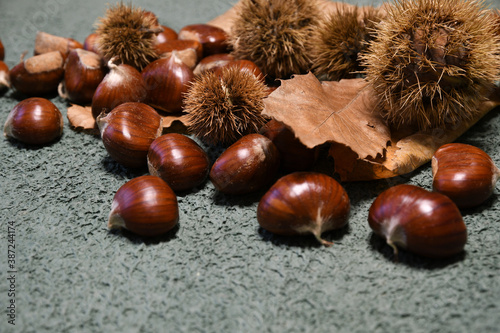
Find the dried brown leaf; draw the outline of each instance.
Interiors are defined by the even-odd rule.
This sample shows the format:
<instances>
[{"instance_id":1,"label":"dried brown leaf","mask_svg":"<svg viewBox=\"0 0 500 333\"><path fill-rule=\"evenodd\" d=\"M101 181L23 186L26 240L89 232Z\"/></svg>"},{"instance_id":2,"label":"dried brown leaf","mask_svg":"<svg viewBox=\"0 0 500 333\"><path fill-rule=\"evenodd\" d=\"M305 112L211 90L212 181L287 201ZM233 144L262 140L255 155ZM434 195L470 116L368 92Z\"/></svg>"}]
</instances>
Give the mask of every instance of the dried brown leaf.
<instances>
[{"instance_id":1,"label":"dried brown leaf","mask_svg":"<svg viewBox=\"0 0 500 333\"><path fill-rule=\"evenodd\" d=\"M335 159L335 171L343 181L358 181L387 178L393 177L411 172L423 165L431 161L433 155L440 146L454 141L478 121L491 110L500 104L500 102L489 100L481 103L479 107L480 111L478 115L470 121L461 123L449 129L437 129L412 133L403 136L396 131L392 133L392 138L391 143L388 147L384 156L374 159L358 159L355 153L348 147L334 143L330 149L330 155Z\"/></svg>"},{"instance_id":2,"label":"dried brown leaf","mask_svg":"<svg viewBox=\"0 0 500 333\"><path fill-rule=\"evenodd\" d=\"M297 75L292 79L282 81L281 86L272 93L264 100L265 106L263 114L273 118L289 126L301 142L310 148L320 145L326 142L335 142L347 146L361 159L372 158L383 155L390 137L390 132L385 122L377 110L377 99L371 87L362 79L349 79L336 82L320 82L312 73L305 75Z\"/></svg>"}]
</instances>

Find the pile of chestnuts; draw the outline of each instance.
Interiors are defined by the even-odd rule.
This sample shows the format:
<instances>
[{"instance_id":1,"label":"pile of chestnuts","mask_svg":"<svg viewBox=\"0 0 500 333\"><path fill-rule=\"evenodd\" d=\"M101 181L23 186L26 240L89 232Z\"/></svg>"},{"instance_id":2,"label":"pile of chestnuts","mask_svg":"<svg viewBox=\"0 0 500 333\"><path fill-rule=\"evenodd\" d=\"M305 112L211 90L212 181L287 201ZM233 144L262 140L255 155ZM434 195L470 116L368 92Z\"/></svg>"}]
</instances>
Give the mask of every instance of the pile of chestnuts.
<instances>
[{"instance_id":1,"label":"pile of chestnuts","mask_svg":"<svg viewBox=\"0 0 500 333\"><path fill-rule=\"evenodd\" d=\"M44 145L59 139L63 130L63 117L57 107L45 97L56 93L70 102L89 106L104 147L112 159L126 168L147 168L149 174L132 179L116 190L107 222L110 229L126 229L142 237L162 235L173 229L179 223L179 210L176 193L192 190L209 180L218 192L228 195L242 195L262 192L256 211L256 218L261 228L278 235L312 235L321 244L330 247L333 243L325 239L323 233L342 228L347 224L351 208L348 193L337 180L323 173L312 171L320 151L305 147L284 124L270 119L258 132L244 135L226 148L212 163L206 151L188 135L164 132L162 116L183 111L184 97L194 79L209 72L220 73L221 67L234 66L264 81L264 75L254 63L245 59L236 59L231 54L224 30L207 24L195 24L184 27L178 33L166 26L159 27L155 15L144 11L143 15L151 27L152 45L157 57L141 67L122 61L122 57L104 52L97 33L90 34L82 45L73 39L41 33L37 34L34 54L9 70L3 62L4 50L0 41L0 90L12 88L27 97L12 109L4 125L4 136L31 145ZM490 197L500 176L500 170L485 152L474 146L454 143L439 147L432 160L433 192L410 184L388 188L373 201L368 214L368 223L374 233L384 238L395 254L401 249L426 257L440 258L454 255L463 251L467 240L467 229L460 210L480 205Z\"/></svg>"}]
</instances>

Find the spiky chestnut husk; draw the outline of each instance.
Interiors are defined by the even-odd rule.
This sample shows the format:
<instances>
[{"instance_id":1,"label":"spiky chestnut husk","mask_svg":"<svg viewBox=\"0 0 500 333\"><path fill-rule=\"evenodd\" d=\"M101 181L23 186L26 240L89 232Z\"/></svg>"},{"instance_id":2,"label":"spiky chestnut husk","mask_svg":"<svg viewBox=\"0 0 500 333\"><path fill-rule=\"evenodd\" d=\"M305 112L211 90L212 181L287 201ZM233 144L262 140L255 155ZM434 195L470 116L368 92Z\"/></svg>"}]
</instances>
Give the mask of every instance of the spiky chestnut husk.
<instances>
[{"instance_id":1,"label":"spiky chestnut husk","mask_svg":"<svg viewBox=\"0 0 500 333\"><path fill-rule=\"evenodd\" d=\"M141 9L120 3L113 7L107 9L105 17L100 19L97 25L96 33L98 34L98 47L100 52L107 61L114 57L118 57L121 63L133 66L139 70L141 70L152 61L159 57L155 49L155 35L163 30L158 24L157 18L149 12Z\"/></svg>"},{"instance_id":2,"label":"spiky chestnut husk","mask_svg":"<svg viewBox=\"0 0 500 333\"><path fill-rule=\"evenodd\" d=\"M266 121L265 117L261 113L264 107L263 99L268 95L268 89L262 81L249 71L243 71L236 67L229 66L216 73L210 71L206 72L195 79L186 94L184 110L187 114L188 129L194 135L207 143L227 145L233 143L244 135L257 132Z\"/></svg>"},{"instance_id":3,"label":"spiky chestnut husk","mask_svg":"<svg viewBox=\"0 0 500 333\"><path fill-rule=\"evenodd\" d=\"M233 48L232 54L238 59L252 60L262 71L266 75L271 78L288 78L294 74L306 73L311 67L310 49L311 49L310 41L314 31L318 27L320 14L315 0L242 0L239 14L234 23L229 41Z\"/></svg>"},{"instance_id":4,"label":"spiky chestnut husk","mask_svg":"<svg viewBox=\"0 0 500 333\"><path fill-rule=\"evenodd\" d=\"M495 24L482 2L473 0L396 0L394 5L387 7L387 17L378 24L374 40L363 57L367 80L381 97L381 102L385 116L393 126L410 126L423 130L439 127L452 126L462 121L472 119L478 112L478 104L493 86L500 74L500 47L499 38L495 33Z\"/></svg>"},{"instance_id":5,"label":"spiky chestnut husk","mask_svg":"<svg viewBox=\"0 0 500 333\"><path fill-rule=\"evenodd\" d=\"M357 76L363 69L360 60L358 56L365 51L369 42L373 36L374 27L376 22L380 21L380 16L377 9L368 7L364 10L360 10L357 6L350 8L340 8L336 11L326 16L322 21L313 39L313 50L312 55L313 71L316 76L323 80L336 81L345 78L352 78Z\"/></svg>"}]
</instances>

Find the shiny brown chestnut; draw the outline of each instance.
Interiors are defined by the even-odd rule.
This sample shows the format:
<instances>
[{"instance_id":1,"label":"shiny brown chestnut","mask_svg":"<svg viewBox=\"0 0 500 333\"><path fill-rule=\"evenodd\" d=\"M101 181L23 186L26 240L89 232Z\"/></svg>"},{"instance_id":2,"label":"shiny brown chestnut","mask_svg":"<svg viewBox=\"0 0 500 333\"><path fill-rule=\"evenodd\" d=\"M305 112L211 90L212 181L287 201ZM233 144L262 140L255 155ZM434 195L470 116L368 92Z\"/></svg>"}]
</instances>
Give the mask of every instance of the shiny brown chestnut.
<instances>
[{"instance_id":1,"label":"shiny brown chestnut","mask_svg":"<svg viewBox=\"0 0 500 333\"><path fill-rule=\"evenodd\" d=\"M204 182L208 175L210 164L207 153L192 139L184 135L176 133L170 133L161 136L154 140L149 149L147 158L149 171L151 175L161 177L175 191L182 191L191 189L199 185Z\"/></svg>"},{"instance_id":2,"label":"shiny brown chestnut","mask_svg":"<svg viewBox=\"0 0 500 333\"><path fill-rule=\"evenodd\" d=\"M101 136L102 141L107 151L112 158L123 166L131 168L138 168L147 166L147 156L148 150L151 144L162 132L162 119L154 109L146 104L134 102L127 102L119 105L106 115L104 113L97 117L97 123Z\"/></svg>"},{"instance_id":3,"label":"shiny brown chestnut","mask_svg":"<svg viewBox=\"0 0 500 333\"><path fill-rule=\"evenodd\" d=\"M147 88L147 96L146 100L148 104L156 108L169 113L181 112L183 105L183 98L189 87L189 83L193 80L194 76L193 72L177 55L175 50L171 55L165 58L161 58L151 63L144 68L142 72L142 76Z\"/></svg>"},{"instance_id":4,"label":"shiny brown chestnut","mask_svg":"<svg viewBox=\"0 0 500 333\"><path fill-rule=\"evenodd\" d=\"M5 56L5 52L3 44L0 39L0 61L3 61Z\"/></svg>"},{"instance_id":5,"label":"shiny brown chestnut","mask_svg":"<svg viewBox=\"0 0 500 333\"><path fill-rule=\"evenodd\" d=\"M44 98L32 97L19 102L11 111L8 116L4 126L4 136L15 139L24 143L36 145L41 145L49 143L55 140L61 136L63 131L63 118L61 113L57 107L50 101Z\"/></svg>"},{"instance_id":6,"label":"shiny brown chestnut","mask_svg":"<svg viewBox=\"0 0 500 333\"><path fill-rule=\"evenodd\" d=\"M490 197L500 176L500 170L494 163L490 156L485 152L479 148L470 145L458 143L450 143L442 146L436 151L432 158L433 186L434 191L444 194L454 201L459 208L470 208L480 205Z\"/></svg>"},{"instance_id":7,"label":"shiny brown chestnut","mask_svg":"<svg viewBox=\"0 0 500 333\"><path fill-rule=\"evenodd\" d=\"M96 53L82 49L71 50L66 60L65 67L64 79L59 85L58 89L60 97L81 105L90 104L97 88L106 74L106 70L102 58Z\"/></svg>"},{"instance_id":8,"label":"shiny brown chestnut","mask_svg":"<svg viewBox=\"0 0 500 333\"><path fill-rule=\"evenodd\" d=\"M269 184L274 178L279 167L279 151L271 140L260 134L250 134L244 136L226 149L213 164L209 175L212 182L217 190L223 193L230 194L243 194L252 192L260 189Z\"/></svg>"},{"instance_id":9,"label":"shiny brown chestnut","mask_svg":"<svg viewBox=\"0 0 500 333\"><path fill-rule=\"evenodd\" d=\"M93 117L96 118L103 112L108 113L120 104L127 102L144 102L147 96L147 92L146 85L139 71L135 68L129 65L123 64L115 64L112 59L108 64L109 71L101 82L97 87L92 99L91 107Z\"/></svg>"},{"instance_id":10,"label":"shiny brown chestnut","mask_svg":"<svg viewBox=\"0 0 500 333\"><path fill-rule=\"evenodd\" d=\"M280 152L282 169L287 172L304 171L311 169L314 165L318 158L319 150L317 147L313 148L308 148L296 137L291 129L284 124L276 120L272 119L263 126L259 132L261 134L272 140Z\"/></svg>"},{"instance_id":11,"label":"shiny brown chestnut","mask_svg":"<svg viewBox=\"0 0 500 333\"><path fill-rule=\"evenodd\" d=\"M70 38L63 37L57 36L43 32L39 31L36 35L34 49L34 55L38 55L41 54L55 51L59 51L65 58L71 50L83 48L82 44L74 39Z\"/></svg>"},{"instance_id":12,"label":"shiny brown chestnut","mask_svg":"<svg viewBox=\"0 0 500 333\"><path fill-rule=\"evenodd\" d=\"M265 80L265 76L263 73L255 63L249 60L234 60L229 62L224 66L226 67L230 66L239 68L240 70L247 71L251 73L259 79L263 81ZM217 75L218 74L219 74L222 69L222 67L221 67L216 70Z\"/></svg>"},{"instance_id":13,"label":"shiny brown chestnut","mask_svg":"<svg viewBox=\"0 0 500 333\"><path fill-rule=\"evenodd\" d=\"M49 94L56 93L59 84L63 78L64 74L64 58L60 51L55 51L34 56L20 62L10 70L10 81L12 86L19 92L28 96L43 96Z\"/></svg>"},{"instance_id":14,"label":"shiny brown chestnut","mask_svg":"<svg viewBox=\"0 0 500 333\"><path fill-rule=\"evenodd\" d=\"M228 48L227 35L224 30L218 27L207 24L193 24L182 27L178 34L178 40L194 40L198 41L202 44L203 52L203 58L213 54L228 53Z\"/></svg>"},{"instance_id":15,"label":"shiny brown chestnut","mask_svg":"<svg viewBox=\"0 0 500 333\"><path fill-rule=\"evenodd\" d=\"M1 59L0 62L0 92L1 92L10 88L9 68L8 67Z\"/></svg>"},{"instance_id":16,"label":"shiny brown chestnut","mask_svg":"<svg viewBox=\"0 0 500 333\"><path fill-rule=\"evenodd\" d=\"M133 179L122 185L114 195L108 220L108 228L112 230L122 228L130 231L138 235L148 237L161 235L171 230L178 224L179 218L178 203L176 195L168 185L161 178L149 175L145 175Z\"/></svg>"},{"instance_id":17,"label":"shiny brown chestnut","mask_svg":"<svg viewBox=\"0 0 500 333\"><path fill-rule=\"evenodd\" d=\"M346 191L336 180L324 174L313 172L296 172L281 177L266 193L259 202L257 210L257 217L259 225L266 230L279 235L293 235L312 234L322 245L329 246L334 243L325 240L320 236L325 232L341 228L347 224L350 208L350 202Z\"/></svg>"},{"instance_id":18,"label":"shiny brown chestnut","mask_svg":"<svg viewBox=\"0 0 500 333\"><path fill-rule=\"evenodd\" d=\"M178 35L176 31L173 29L167 26L163 25L160 26L163 30L163 31L155 35L155 42L154 40L155 45L160 45L167 42L178 39Z\"/></svg>"},{"instance_id":19,"label":"shiny brown chestnut","mask_svg":"<svg viewBox=\"0 0 500 333\"><path fill-rule=\"evenodd\" d=\"M222 53L220 54L216 54L208 56L204 58L198 63L193 71L195 75L200 75L208 71L213 71L228 64L230 62L234 60L234 56L228 53Z\"/></svg>"},{"instance_id":20,"label":"shiny brown chestnut","mask_svg":"<svg viewBox=\"0 0 500 333\"><path fill-rule=\"evenodd\" d=\"M98 34L94 32L90 34L85 38L83 46L83 49L93 52L97 54L100 54L98 40Z\"/></svg>"},{"instance_id":21,"label":"shiny brown chestnut","mask_svg":"<svg viewBox=\"0 0 500 333\"><path fill-rule=\"evenodd\" d=\"M369 225L374 233L384 238L392 248L396 257L398 253L398 247L421 256L436 258L448 257L462 252L467 240L467 230L461 214L457 206L445 195L435 192L430 192L422 188L412 185L402 184L390 188L381 193L374 201L370 207L368 219Z\"/></svg>"}]
</instances>

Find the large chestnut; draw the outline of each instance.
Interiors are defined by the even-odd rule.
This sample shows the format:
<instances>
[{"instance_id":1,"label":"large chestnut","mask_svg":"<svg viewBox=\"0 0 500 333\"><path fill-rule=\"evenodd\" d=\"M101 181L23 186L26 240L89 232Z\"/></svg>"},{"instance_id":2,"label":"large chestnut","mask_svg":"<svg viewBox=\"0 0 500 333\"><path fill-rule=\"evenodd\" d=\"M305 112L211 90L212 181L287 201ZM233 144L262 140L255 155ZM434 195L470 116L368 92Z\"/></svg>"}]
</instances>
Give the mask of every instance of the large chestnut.
<instances>
[{"instance_id":1,"label":"large chestnut","mask_svg":"<svg viewBox=\"0 0 500 333\"><path fill-rule=\"evenodd\" d=\"M273 233L283 235L292 235L313 234L321 244L328 246L333 244L321 237L322 233L343 227L347 224L350 207L348 195L342 186L334 179L326 175L314 172L295 172L282 177L270 188L260 201L257 210L257 218L261 227Z\"/></svg>"},{"instance_id":2,"label":"large chestnut","mask_svg":"<svg viewBox=\"0 0 500 333\"><path fill-rule=\"evenodd\" d=\"M97 87L92 99L91 109L93 117L96 118L102 113L108 113L117 106L126 102L144 102L147 96L147 90L146 85L139 71L135 68L126 64L116 64L113 59L108 62L109 71Z\"/></svg>"},{"instance_id":3,"label":"large chestnut","mask_svg":"<svg viewBox=\"0 0 500 333\"><path fill-rule=\"evenodd\" d=\"M132 179L119 188L113 199L111 209L108 220L108 229L126 229L140 236L155 236L163 234L171 230L177 225L179 218L178 204L176 195L168 185L161 178L149 175L145 175Z\"/></svg>"},{"instance_id":4,"label":"large chestnut","mask_svg":"<svg viewBox=\"0 0 500 333\"><path fill-rule=\"evenodd\" d=\"M494 163L489 155L479 148L470 145L458 143L452 143L441 146L435 153L432 159L433 181L433 187L434 191L444 194L453 200L459 208L468 208L477 206L481 204L491 196L495 187L496 183L500 176L500 170Z\"/></svg>"},{"instance_id":5,"label":"large chestnut","mask_svg":"<svg viewBox=\"0 0 500 333\"><path fill-rule=\"evenodd\" d=\"M147 104L166 112L173 113L182 111L184 97L189 87L189 83L193 80L194 76L193 72L174 52L166 58L161 58L149 64L143 69L142 76L147 87Z\"/></svg>"},{"instance_id":6,"label":"large chestnut","mask_svg":"<svg viewBox=\"0 0 500 333\"><path fill-rule=\"evenodd\" d=\"M50 101L44 98L32 97L24 100L18 103L11 111L8 116L4 126L4 135L28 144L41 145L49 143L60 137L63 131L63 116L57 107Z\"/></svg>"},{"instance_id":7,"label":"large chestnut","mask_svg":"<svg viewBox=\"0 0 500 333\"><path fill-rule=\"evenodd\" d=\"M59 86L59 94L62 98L66 98L73 102L81 105L86 104L90 104L97 88L106 74L105 67L101 57L96 53L82 49L71 50L66 60L64 79Z\"/></svg>"},{"instance_id":8,"label":"large chestnut","mask_svg":"<svg viewBox=\"0 0 500 333\"><path fill-rule=\"evenodd\" d=\"M438 258L451 256L462 252L467 240L467 230L461 214L457 206L445 195L435 192L430 192L418 186L402 184L390 188L381 193L373 202L369 211L368 221L371 228L376 234L384 238L392 248L397 257L399 247L416 254L427 257Z\"/></svg>"},{"instance_id":9,"label":"large chestnut","mask_svg":"<svg viewBox=\"0 0 500 333\"><path fill-rule=\"evenodd\" d=\"M34 56L22 61L10 70L10 81L13 87L22 94L29 96L42 96L57 92L57 88L64 75L64 58L60 51L55 51Z\"/></svg>"},{"instance_id":10,"label":"large chestnut","mask_svg":"<svg viewBox=\"0 0 500 333\"><path fill-rule=\"evenodd\" d=\"M189 190L201 184L207 178L210 164L208 156L204 150L192 139L184 135L176 133L170 133L161 136L154 140L150 146L147 157L149 172L153 175L161 177L175 191Z\"/></svg>"},{"instance_id":11,"label":"large chestnut","mask_svg":"<svg viewBox=\"0 0 500 333\"><path fill-rule=\"evenodd\" d=\"M280 163L278 150L271 140L260 134L250 134L244 136L237 141L225 150L214 163L209 174L211 180L218 191L228 194L240 194L249 193L260 189L269 184L274 178L277 172Z\"/></svg>"},{"instance_id":12,"label":"large chestnut","mask_svg":"<svg viewBox=\"0 0 500 333\"><path fill-rule=\"evenodd\" d=\"M147 163L147 155L149 147L156 138L161 135L163 129L162 124L162 119L154 109L146 104L134 102L126 102L113 109L110 113L101 115L97 118L97 122L103 143L107 151L112 158L124 166L132 168L136 168L145 167Z\"/></svg>"}]
</instances>

